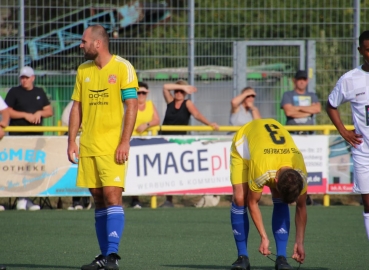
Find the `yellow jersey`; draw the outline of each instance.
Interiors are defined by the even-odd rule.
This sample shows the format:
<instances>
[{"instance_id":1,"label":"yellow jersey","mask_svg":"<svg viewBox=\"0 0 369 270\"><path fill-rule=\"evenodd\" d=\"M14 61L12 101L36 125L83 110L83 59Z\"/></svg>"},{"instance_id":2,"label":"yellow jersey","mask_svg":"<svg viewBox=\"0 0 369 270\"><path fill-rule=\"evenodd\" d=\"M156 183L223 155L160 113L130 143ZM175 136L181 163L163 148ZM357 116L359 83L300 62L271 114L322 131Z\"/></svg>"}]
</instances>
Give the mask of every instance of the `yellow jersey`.
<instances>
[{"instance_id":1,"label":"yellow jersey","mask_svg":"<svg viewBox=\"0 0 369 270\"><path fill-rule=\"evenodd\" d=\"M144 123L149 123L153 118L154 113L154 109L152 101L146 101L145 108L143 111L139 110L138 109L137 116L134 128L132 135L147 135L148 133L149 132L145 131L141 133L136 132L137 127Z\"/></svg>"},{"instance_id":2,"label":"yellow jersey","mask_svg":"<svg viewBox=\"0 0 369 270\"><path fill-rule=\"evenodd\" d=\"M82 115L80 145L80 156L98 156L114 154L121 138L123 123L124 109L121 94L121 90L132 88L138 89L138 82L135 70L130 62L116 55L112 55L111 61L100 70L93 61L87 61L78 67L74 91L72 95L72 99L81 103L82 109Z\"/></svg>"},{"instance_id":3,"label":"yellow jersey","mask_svg":"<svg viewBox=\"0 0 369 270\"><path fill-rule=\"evenodd\" d=\"M291 167L300 173L304 181L304 187L301 194L305 193L307 188L307 173L306 168L302 154L296 146L290 134L280 123L273 119L258 119L250 122L245 125L236 132L232 141L230 163L231 161L231 180L232 184L238 184L247 182L250 190L257 192L262 192L264 186L275 188L276 185L275 178L277 171L282 167Z\"/></svg>"}]
</instances>

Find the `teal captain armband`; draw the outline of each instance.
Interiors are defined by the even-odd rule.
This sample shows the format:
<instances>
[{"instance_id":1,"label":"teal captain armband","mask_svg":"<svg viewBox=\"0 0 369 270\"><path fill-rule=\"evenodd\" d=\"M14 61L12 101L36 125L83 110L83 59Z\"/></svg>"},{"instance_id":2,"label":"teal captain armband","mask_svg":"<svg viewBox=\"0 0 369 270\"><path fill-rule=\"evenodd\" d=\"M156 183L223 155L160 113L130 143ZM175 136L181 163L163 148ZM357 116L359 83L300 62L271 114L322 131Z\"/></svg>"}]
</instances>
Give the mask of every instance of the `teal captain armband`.
<instances>
[{"instance_id":1,"label":"teal captain armband","mask_svg":"<svg viewBox=\"0 0 369 270\"><path fill-rule=\"evenodd\" d=\"M135 99L139 98L137 96L137 92L136 88L130 88L128 89L122 89L121 92L122 100L124 101L128 99Z\"/></svg>"}]
</instances>

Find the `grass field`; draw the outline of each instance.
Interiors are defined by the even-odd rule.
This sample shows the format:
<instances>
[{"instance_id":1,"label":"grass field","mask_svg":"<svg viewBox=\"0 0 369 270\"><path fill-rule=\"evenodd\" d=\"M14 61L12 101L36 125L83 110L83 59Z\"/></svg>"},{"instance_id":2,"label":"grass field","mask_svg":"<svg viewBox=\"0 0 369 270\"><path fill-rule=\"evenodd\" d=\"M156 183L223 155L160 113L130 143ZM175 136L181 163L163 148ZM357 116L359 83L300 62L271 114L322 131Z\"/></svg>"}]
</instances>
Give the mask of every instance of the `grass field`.
<instances>
[{"instance_id":1,"label":"grass field","mask_svg":"<svg viewBox=\"0 0 369 270\"><path fill-rule=\"evenodd\" d=\"M126 209L126 226L120 250L120 269L184 270L199 269L228 269L237 256L229 219L229 208L222 207L202 209L186 207L170 209ZM1 245L0 262L6 265L8 270L45 269L78 269L83 264L91 261L99 252L94 230L94 211L43 210L38 212L8 211L0 212ZM325 270L330 269L369 269L369 244L363 226L362 207L354 206L308 206L308 222L305 245L307 255L305 263L299 269ZM274 263L258 253L259 237L252 223L249 238L249 252L252 270L274 269ZM270 229L272 207L262 205L261 209L271 242L271 250L275 253L274 241ZM294 237L294 223L290 223L292 230L287 253L291 254ZM299 264L289 259L296 270ZM295 207L291 207L292 219Z\"/></svg>"}]
</instances>

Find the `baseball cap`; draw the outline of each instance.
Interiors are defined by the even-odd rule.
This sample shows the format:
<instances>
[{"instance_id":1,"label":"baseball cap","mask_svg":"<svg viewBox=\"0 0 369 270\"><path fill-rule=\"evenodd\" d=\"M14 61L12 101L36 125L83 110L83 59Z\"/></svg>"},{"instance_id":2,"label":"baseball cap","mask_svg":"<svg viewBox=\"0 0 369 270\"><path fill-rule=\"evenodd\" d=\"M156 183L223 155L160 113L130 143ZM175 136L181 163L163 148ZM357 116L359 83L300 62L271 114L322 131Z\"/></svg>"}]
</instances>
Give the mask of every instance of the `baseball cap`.
<instances>
[{"instance_id":1,"label":"baseball cap","mask_svg":"<svg viewBox=\"0 0 369 270\"><path fill-rule=\"evenodd\" d=\"M295 79L299 79L303 78L307 79L308 77L307 71L303 70L298 70L295 75L294 77Z\"/></svg>"},{"instance_id":2,"label":"baseball cap","mask_svg":"<svg viewBox=\"0 0 369 270\"><path fill-rule=\"evenodd\" d=\"M34 74L34 70L30 67L28 66L24 66L21 70L19 76L20 77L24 76L29 77L36 75Z\"/></svg>"}]
</instances>

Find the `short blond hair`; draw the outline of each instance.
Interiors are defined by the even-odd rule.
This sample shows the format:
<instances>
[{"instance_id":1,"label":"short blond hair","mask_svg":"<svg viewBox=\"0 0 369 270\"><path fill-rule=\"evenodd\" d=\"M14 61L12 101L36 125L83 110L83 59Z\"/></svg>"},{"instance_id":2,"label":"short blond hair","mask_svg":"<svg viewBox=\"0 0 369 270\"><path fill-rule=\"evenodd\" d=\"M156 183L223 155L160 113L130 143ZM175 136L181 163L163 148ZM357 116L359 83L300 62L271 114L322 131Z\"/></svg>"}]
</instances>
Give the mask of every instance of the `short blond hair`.
<instances>
[{"instance_id":1,"label":"short blond hair","mask_svg":"<svg viewBox=\"0 0 369 270\"><path fill-rule=\"evenodd\" d=\"M179 80L175 82L175 84L182 85L188 85L188 82L184 80Z\"/></svg>"}]
</instances>

